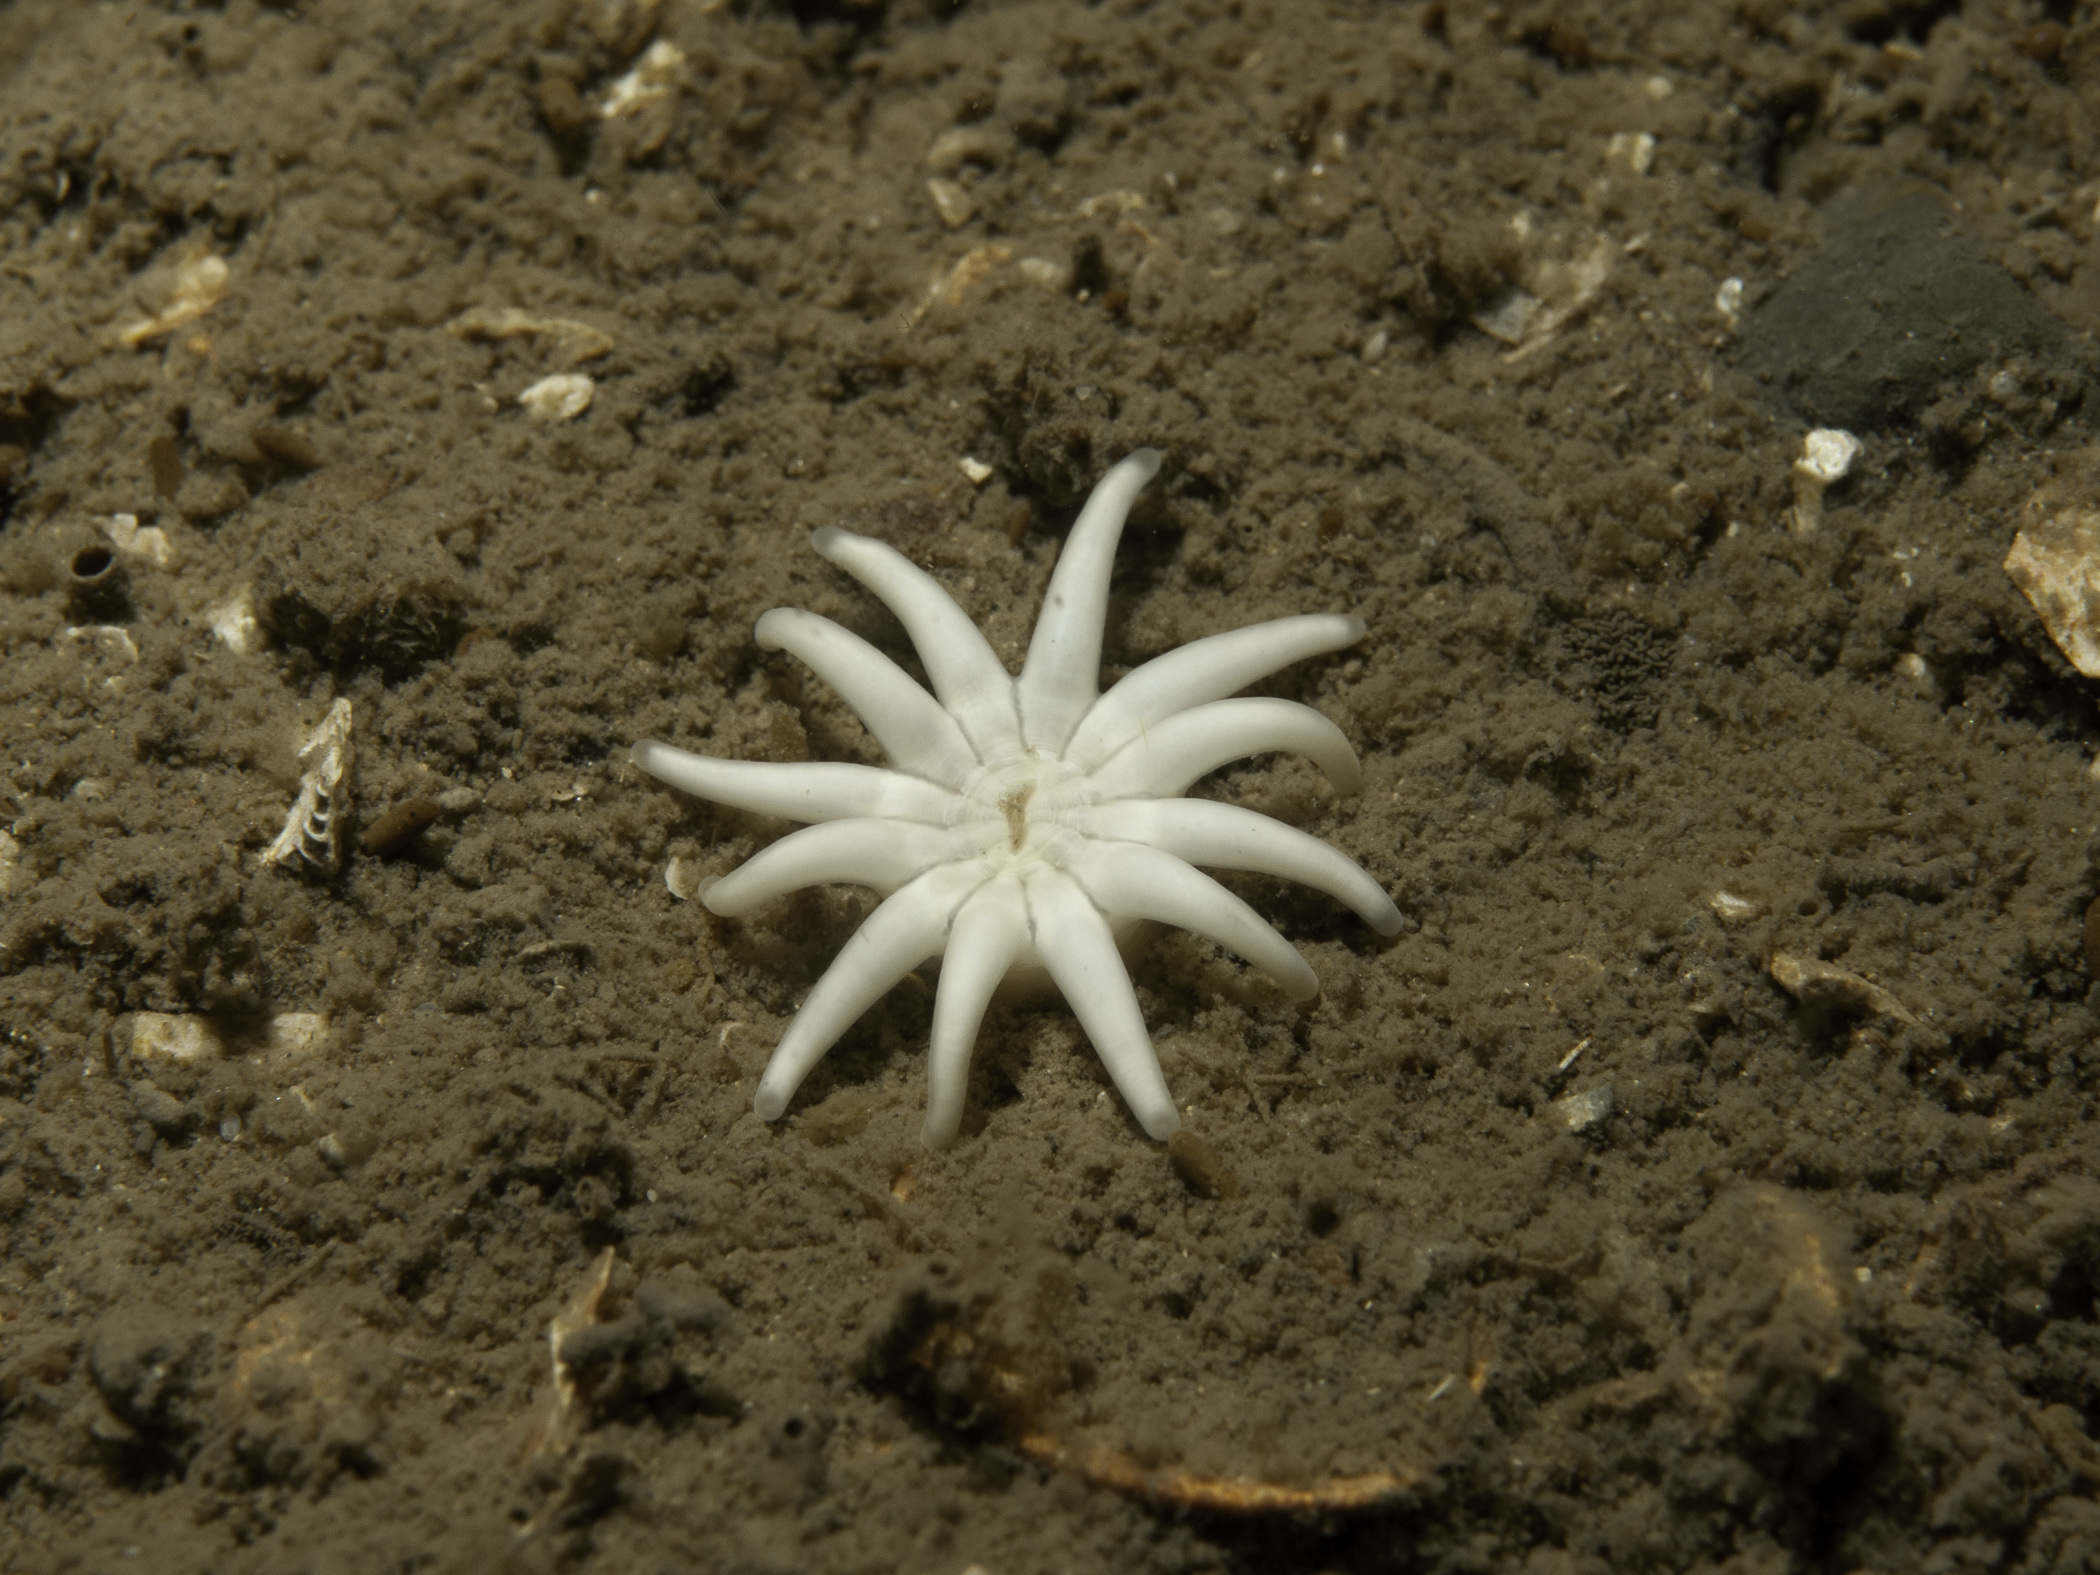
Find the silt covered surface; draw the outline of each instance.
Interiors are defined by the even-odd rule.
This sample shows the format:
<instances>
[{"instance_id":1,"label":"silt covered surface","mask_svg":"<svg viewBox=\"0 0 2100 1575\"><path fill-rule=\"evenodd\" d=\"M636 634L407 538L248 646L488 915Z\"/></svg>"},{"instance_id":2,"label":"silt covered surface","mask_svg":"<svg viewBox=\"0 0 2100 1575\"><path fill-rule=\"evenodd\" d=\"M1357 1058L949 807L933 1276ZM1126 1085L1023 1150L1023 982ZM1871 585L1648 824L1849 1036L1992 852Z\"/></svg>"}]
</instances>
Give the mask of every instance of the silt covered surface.
<instances>
[{"instance_id":1,"label":"silt covered surface","mask_svg":"<svg viewBox=\"0 0 2100 1575\"><path fill-rule=\"evenodd\" d=\"M919 5L16 5L0 25L0 1239L0 1561L15 1570L1643 1570L2082 1570L2100 1551L2099 1209L2085 910L2094 897L2096 701L1999 566L2031 498L2092 499L2099 38L2089 7ZM1361 860L1408 918L1389 945L1325 897L1258 878L1230 882L1307 952L1324 992L1304 1009L1206 943L1155 932L1131 949L1138 991L1198 1154L1146 1141L1055 999L1000 1006L980 1039L961 1141L918 1151L931 992L909 980L833 1050L777 1125L749 1111L768 1049L869 901L825 888L729 923L669 890L666 869L719 875L785 829L678 797L622 765L638 738L753 759L876 758L850 713L749 631L769 606L811 607L911 660L889 615L807 547L827 523L879 535L931 570L1016 662L1072 512L1109 463L1145 444L1166 452L1118 558L1107 672L1229 626L1309 610L1360 614L1365 641L1269 685L1334 717L1363 755L1364 790L1337 799L1304 761L1256 760L1198 789L1287 819ZM1892 211L1932 215L1885 246L1975 285L1998 336L1890 371L1821 295ZM355 719L338 869L264 862L300 789L299 747L339 699ZM1794 529L1789 465L1837 409L1866 445L1808 535ZM519 395L581 375L589 408L536 420Z\"/></svg>"}]
</instances>

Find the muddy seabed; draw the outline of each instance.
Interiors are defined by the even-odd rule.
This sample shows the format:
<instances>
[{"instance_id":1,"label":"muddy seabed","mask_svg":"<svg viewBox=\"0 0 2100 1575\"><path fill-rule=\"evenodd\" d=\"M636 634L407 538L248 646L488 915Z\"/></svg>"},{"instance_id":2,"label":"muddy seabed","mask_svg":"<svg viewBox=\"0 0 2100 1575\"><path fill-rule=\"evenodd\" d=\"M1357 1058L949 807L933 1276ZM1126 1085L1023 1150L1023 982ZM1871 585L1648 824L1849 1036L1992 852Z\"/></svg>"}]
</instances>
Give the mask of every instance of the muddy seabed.
<instances>
[{"instance_id":1,"label":"muddy seabed","mask_svg":"<svg viewBox=\"0 0 2100 1575\"><path fill-rule=\"evenodd\" d=\"M0 13L0 1242L0 1565L8 1570L311 1571L2080 1571L2100 1562L2100 1158L2084 910L2098 886L2100 709L1999 565L2021 520L2096 500L2100 35L2089 3L1568 5L486 3L22 4ZM807 545L825 523L880 535L932 569L1016 661L1074 508L1110 462L1145 443L1167 453L1119 558L1108 670L1262 616L1351 609L1369 636L1269 688L1319 705L1362 750L1364 790L1338 799L1296 758L1229 769L1199 789L1298 823L1364 862L1408 918L1389 945L1326 897L1262 878L1232 883L1306 950L1325 986L1310 1008L1186 935L1142 938L1132 965L1170 1082L1218 1167L1177 1168L1134 1125L1060 1002L997 1007L980 1041L962 1141L918 1151L931 991L910 980L852 1030L772 1127L749 1108L770 1045L870 902L832 888L719 922L664 877L725 872L784 828L683 799L623 765L638 738L758 759L879 758L834 696L750 634L771 605L826 611L910 661L889 614ZM299 745L339 698L355 718L338 875L264 861L300 786ZM1812 424L1855 429L1865 452L1801 530L1788 470ZM535 420L518 396L552 375L591 379L587 410Z\"/></svg>"}]
</instances>

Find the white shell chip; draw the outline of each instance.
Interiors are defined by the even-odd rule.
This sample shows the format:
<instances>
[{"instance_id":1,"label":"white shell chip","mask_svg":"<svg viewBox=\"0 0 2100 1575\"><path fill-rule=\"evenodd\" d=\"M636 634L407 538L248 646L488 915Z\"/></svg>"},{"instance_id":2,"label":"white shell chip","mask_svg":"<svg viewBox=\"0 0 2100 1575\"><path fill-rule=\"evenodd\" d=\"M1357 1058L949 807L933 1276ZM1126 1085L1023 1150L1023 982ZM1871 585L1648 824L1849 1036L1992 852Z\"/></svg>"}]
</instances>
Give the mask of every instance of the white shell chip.
<instances>
[{"instance_id":1,"label":"white shell chip","mask_svg":"<svg viewBox=\"0 0 2100 1575\"><path fill-rule=\"evenodd\" d=\"M518 403L535 421L555 421L572 419L587 410L593 399L595 385L589 376L578 373L549 375L526 389L518 396Z\"/></svg>"}]
</instances>

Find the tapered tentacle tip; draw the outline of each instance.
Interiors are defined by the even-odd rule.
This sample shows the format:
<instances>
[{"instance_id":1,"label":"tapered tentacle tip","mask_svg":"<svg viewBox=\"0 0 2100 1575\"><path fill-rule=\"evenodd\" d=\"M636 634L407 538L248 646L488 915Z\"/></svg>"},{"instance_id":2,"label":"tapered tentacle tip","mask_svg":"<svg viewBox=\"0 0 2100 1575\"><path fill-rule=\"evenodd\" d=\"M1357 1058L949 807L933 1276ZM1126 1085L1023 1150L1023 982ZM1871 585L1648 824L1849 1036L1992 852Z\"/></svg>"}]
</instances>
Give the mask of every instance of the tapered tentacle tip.
<instances>
[{"instance_id":1,"label":"tapered tentacle tip","mask_svg":"<svg viewBox=\"0 0 2100 1575\"><path fill-rule=\"evenodd\" d=\"M786 1109L791 1092L768 1086L763 1080L753 1102L753 1108L762 1120L769 1122L777 1121Z\"/></svg>"},{"instance_id":2,"label":"tapered tentacle tip","mask_svg":"<svg viewBox=\"0 0 2100 1575\"><path fill-rule=\"evenodd\" d=\"M1348 628L1346 644L1353 644L1362 639L1367 632L1368 626L1363 618L1351 615L1344 618Z\"/></svg>"},{"instance_id":3,"label":"tapered tentacle tip","mask_svg":"<svg viewBox=\"0 0 2100 1575\"><path fill-rule=\"evenodd\" d=\"M944 1149L954 1142L959 1130L960 1112L944 1116L929 1112L921 1127L919 1141L922 1147L930 1151Z\"/></svg>"},{"instance_id":4,"label":"tapered tentacle tip","mask_svg":"<svg viewBox=\"0 0 2100 1575\"><path fill-rule=\"evenodd\" d=\"M1146 447L1135 450L1122 461L1122 465L1140 471L1147 482L1158 473L1164 459L1163 452L1155 448Z\"/></svg>"},{"instance_id":5,"label":"tapered tentacle tip","mask_svg":"<svg viewBox=\"0 0 2100 1575\"><path fill-rule=\"evenodd\" d=\"M820 555L828 559L834 559L839 551L854 538L853 534L835 526L823 526L814 530L810 536L812 548Z\"/></svg>"},{"instance_id":6,"label":"tapered tentacle tip","mask_svg":"<svg viewBox=\"0 0 2100 1575\"><path fill-rule=\"evenodd\" d=\"M761 615L754 626L754 639L763 650L776 651L783 647L786 628L794 619L794 610L785 608L774 608Z\"/></svg>"},{"instance_id":7,"label":"tapered tentacle tip","mask_svg":"<svg viewBox=\"0 0 2100 1575\"><path fill-rule=\"evenodd\" d=\"M1180 1130L1182 1123L1179 1113L1169 1101L1133 1111L1147 1135L1155 1141L1164 1142Z\"/></svg>"},{"instance_id":8,"label":"tapered tentacle tip","mask_svg":"<svg viewBox=\"0 0 2100 1575\"><path fill-rule=\"evenodd\" d=\"M943 1149L954 1141L959 1131L965 1104L965 1089L952 1067L944 1064L937 1052L934 1062L930 1067L926 1111L919 1135L919 1142L926 1150ZM948 980L944 978L942 986L947 987Z\"/></svg>"},{"instance_id":9,"label":"tapered tentacle tip","mask_svg":"<svg viewBox=\"0 0 2100 1575\"><path fill-rule=\"evenodd\" d=\"M630 747L627 759L632 766L646 774L662 778L661 766L671 748L657 741L649 740L635 743Z\"/></svg>"},{"instance_id":10,"label":"tapered tentacle tip","mask_svg":"<svg viewBox=\"0 0 2100 1575\"><path fill-rule=\"evenodd\" d=\"M1332 757L1319 762L1332 788L1339 794L1352 794L1360 788L1362 781L1361 765L1353 751L1336 752Z\"/></svg>"},{"instance_id":11,"label":"tapered tentacle tip","mask_svg":"<svg viewBox=\"0 0 2100 1575\"><path fill-rule=\"evenodd\" d=\"M1292 1001L1302 1005L1317 999L1321 993L1321 986L1317 975L1310 966L1301 964L1302 972L1294 969L1286 975L1277 975L1277 982Z\"/></svg>"},{"instance_id":12,"label":"tapered tentacle tip","mask_svg":"<svg viewBox=\"0 0 2100 1575\"><path fill-rule=\"evenodd\" d=\"M1364 916L1375 932L1383 938L1389 939L1398 935L1404 925L1404 919L1399 909L1388 899L1381 908Z\"/></svg>"}]
</instances>

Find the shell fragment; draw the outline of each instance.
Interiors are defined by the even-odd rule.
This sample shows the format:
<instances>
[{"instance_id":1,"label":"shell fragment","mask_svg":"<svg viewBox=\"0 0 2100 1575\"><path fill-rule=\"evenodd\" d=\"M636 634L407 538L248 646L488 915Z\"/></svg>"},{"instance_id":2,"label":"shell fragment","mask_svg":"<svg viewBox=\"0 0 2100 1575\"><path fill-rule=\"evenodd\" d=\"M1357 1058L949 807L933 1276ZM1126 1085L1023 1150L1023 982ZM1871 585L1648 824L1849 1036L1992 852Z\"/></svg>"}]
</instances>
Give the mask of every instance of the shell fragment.
<instances>
[{"instance_id":1,"label":"shell fragment","mask_svg":"<svg viewBox=\"0 0 2100 1575\"><path fill-rule=\"evenodd\" d=\"M2082 676L2100 678L2100 508L2052 507L2050 501L2038 497L2027 505L2023 521L2002 567L2030 602L2056 645Z\"/></svg>"},{"instance_id":2,"label":"shell fragment","mask_svg":"<svg viewBox=\"0 0 2100 1575\"><path fill-rule=\"evenodd\" d=\"M350 795L349 777L354 758L351 701L338 698L297 755L302 771L301 790L278 836L264 855L264 863L333 874L340 866L342 849L337 820L347 821Z\"/></svg>"}]
</instances>

